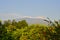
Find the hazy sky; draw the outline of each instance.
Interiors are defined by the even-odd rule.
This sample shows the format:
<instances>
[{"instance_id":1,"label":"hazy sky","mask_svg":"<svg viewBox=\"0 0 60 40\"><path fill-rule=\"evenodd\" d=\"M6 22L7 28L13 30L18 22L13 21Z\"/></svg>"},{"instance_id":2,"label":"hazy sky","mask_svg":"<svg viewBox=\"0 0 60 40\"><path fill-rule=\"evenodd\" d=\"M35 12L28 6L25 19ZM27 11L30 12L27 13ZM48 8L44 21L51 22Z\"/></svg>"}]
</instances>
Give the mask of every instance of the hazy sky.
<instances>
[{"instance_id":1,"label":"hazy sky","mask_svg":"<svg viewBox=\"0 0 60 40\"><path fill-rule=\"evenodd\" d=\"M60 0L0 0L0 19L5 19L12 18L16 18L18 15L18 17L23 16L33 16L31 17L35 16L33 17L39 16L43 16L48 17L54 19L60 19Z\"/></svg>"}]
</instances>

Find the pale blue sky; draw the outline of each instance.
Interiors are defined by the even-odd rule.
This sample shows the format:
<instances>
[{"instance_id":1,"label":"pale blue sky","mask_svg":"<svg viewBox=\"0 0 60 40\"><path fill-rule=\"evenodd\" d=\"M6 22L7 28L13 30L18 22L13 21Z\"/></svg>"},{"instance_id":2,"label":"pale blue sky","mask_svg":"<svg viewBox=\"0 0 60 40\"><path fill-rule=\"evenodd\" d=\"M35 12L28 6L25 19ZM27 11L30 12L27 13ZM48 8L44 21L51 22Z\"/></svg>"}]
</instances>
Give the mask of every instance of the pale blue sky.
<instances>
[{"instance_id":1,"label":"pale blue sky","mask_svg":"<svg viewBox=\"0 0 60 40\"><path fill-rule=\"evenodd\" d=\"M0 18L2 19L9 18L9 16L43 16L48 17L54 19L60 19L60 0L0 0ZM8 14L10 15L7 15ZM5 18L5 16L6 16L6 17Z\"/></svg>"}]
</instances>

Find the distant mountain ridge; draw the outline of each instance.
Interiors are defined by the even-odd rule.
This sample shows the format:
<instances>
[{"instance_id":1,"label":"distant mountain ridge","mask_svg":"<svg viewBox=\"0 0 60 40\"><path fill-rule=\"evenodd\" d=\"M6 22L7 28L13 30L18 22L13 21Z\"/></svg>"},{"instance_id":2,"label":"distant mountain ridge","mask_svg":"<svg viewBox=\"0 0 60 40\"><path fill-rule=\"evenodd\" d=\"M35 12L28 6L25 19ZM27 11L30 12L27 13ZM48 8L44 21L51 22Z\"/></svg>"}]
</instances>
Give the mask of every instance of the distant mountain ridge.
<instances>
[{"instance_id":1,"label":"distant mountain ridge","mask_svg":"<svg viewBox=\"0 0 60 40\"><path fill-rule=\"evenodd\" d=\"M15 20L17 21L26 20L28 24L48 24L48 22L44 21L44 19L47 20L45 18L39 17L22 17L24 18L19 18Z\"/></svg>"}]
</instances>

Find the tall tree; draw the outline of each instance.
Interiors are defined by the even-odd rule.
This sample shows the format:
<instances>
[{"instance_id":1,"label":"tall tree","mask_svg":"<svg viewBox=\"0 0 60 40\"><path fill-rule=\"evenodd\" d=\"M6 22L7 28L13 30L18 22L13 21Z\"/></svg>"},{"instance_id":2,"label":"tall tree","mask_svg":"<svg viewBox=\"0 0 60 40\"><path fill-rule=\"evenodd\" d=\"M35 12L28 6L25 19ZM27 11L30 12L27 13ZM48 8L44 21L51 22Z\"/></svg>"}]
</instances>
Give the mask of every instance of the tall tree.
<instances>
[{"instance_id":1,"label":"tall tree","mask_svg":"<svg viewBox=\"0 0 60 40\"><path fill-rule=\"evenodd\" d=\"M21 20L23 21L18 21L18 26L17 24L18 28L25 28L23 27L28 26L28 22L27 24L26 20Z\"/></svg>"}]
</instances>

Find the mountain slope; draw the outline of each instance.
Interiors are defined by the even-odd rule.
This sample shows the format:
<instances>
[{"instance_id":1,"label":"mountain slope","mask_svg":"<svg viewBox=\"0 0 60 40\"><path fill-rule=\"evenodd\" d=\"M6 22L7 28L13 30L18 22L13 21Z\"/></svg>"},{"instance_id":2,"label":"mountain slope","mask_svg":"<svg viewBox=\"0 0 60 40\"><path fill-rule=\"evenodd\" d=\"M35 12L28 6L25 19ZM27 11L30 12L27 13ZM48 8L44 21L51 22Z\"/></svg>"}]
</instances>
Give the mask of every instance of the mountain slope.
<instances>
[{"instance_id":1,"label":"mountain slope","mask_svg":"<svg viewBox=\"0 0 60 40\"><path fill-rule=\"evenodd\" d=\"M16 19L16 21L26 20L28 24L47 24L49 23L43 20L45 19L39 18L31 18L27 17L29 18L25 17L23 18Z\"/></svg>"}]
</instances>

